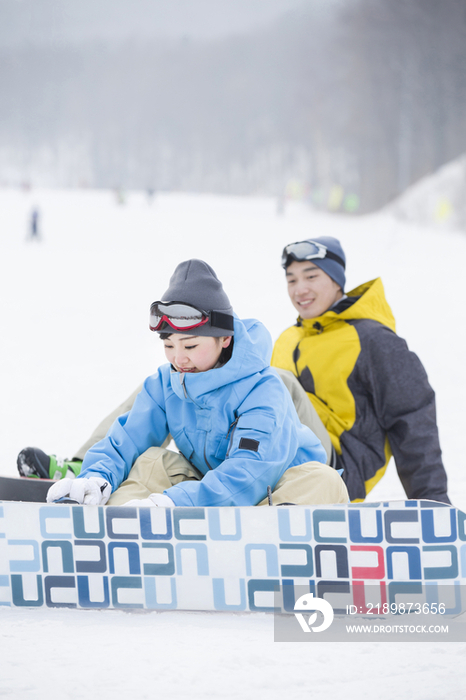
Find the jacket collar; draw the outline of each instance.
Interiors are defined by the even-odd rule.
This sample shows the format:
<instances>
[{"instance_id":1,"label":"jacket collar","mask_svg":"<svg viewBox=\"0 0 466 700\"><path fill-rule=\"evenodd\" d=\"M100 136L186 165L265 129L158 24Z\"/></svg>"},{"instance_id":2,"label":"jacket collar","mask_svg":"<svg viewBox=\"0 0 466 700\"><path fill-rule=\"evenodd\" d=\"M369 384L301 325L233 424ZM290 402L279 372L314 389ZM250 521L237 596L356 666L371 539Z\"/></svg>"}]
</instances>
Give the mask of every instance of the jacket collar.
<instances>
[{"instance_id":1,"label":"jacket collar","mask_svg":"<svg viewBox=\"0 0 466 700\"><path fill-rule=\"evenodd\" d=\"M298 318L297 325L301 327L310 335L321 333L325 328L338 322L360 319L367 319L374 320L388 327L395 332L395 320L390 307L386 299L383 284L381 278L376 278L357 287L347 293L347 298L342 300L335 306L320 316L310 319Z\"/></svg>"},{"instance_id":2,"label":"jacket collar","mask_svg":"<svg viewBox=\"0 0 466 700\"><path fill-rule=\"evenodd\" d=\"M271 336L263 324L254 319L241 320L235 317L234 322L234 343L232 355L229 361L223 365L204 372L182 374L172 369L169 374L171 387L176 395L183 400L190 399L194 402L202 401L202 397L226 385L237 382L246 377L258 373L270 365L272 346Z\"/></svg>"}]
</instances>

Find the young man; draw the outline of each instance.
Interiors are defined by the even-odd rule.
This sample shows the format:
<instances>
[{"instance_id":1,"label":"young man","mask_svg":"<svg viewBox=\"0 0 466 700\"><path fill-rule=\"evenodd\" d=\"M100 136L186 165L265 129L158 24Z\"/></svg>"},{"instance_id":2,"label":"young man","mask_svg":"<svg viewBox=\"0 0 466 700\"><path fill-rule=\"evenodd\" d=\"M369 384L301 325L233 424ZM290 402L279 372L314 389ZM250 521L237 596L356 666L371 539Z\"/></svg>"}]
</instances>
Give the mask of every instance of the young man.
<instances>
[{"instance_id":1,"label":"young man","mask_svg":"<svg viewBox=\"0 0 466 700\"><path fill-rule=\"evenodd\" d=\"M285 269L289 296L299 316L295 325L284 331L275 344L272 359L272 365L292 372L305 390L315 412L324 425L334 448L333 466L344 469L343 475L351 500L362 501L384 474L389 460L393 454L401 482L409 499L429 499L449 503L446 475L442 460L436 421L435 397L421 362L395 332L395 321L386 299L380 278L361 285L348 293L344 292L346 258L339 241L331 237L320 237L287 245L283 252L282 265Z\"/></svg>"}]
</instances>

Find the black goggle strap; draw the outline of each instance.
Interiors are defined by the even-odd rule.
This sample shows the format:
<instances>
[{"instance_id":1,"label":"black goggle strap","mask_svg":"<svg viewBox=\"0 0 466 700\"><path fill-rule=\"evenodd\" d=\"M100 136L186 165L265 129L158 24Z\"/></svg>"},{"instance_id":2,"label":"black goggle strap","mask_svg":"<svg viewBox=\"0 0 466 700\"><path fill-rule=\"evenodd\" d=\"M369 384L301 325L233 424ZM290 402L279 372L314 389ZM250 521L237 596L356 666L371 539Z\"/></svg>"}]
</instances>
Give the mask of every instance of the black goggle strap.
<instances>
[{"instance_id":1,"label":"black goggle strap","mask_svg":"<svg viewBox=\"0 0 466 700\"><path fill-rule=\"evenodd\" d=\"M234 319L231 315L220 312L212 311L210 315L211 326L217 328L233 331L234 329Z\"/></svg>"}]
</instances>

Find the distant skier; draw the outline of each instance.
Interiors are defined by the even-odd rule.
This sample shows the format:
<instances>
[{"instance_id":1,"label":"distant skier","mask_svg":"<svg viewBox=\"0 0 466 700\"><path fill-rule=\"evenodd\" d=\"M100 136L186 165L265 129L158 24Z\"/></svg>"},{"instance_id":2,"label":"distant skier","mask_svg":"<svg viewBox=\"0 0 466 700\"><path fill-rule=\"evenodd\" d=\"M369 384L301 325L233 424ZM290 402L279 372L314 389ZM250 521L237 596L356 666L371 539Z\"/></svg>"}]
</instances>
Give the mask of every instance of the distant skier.
<instances>
[{"instance_id":1,"label":"distant skier","mask_svg":"<svg viewBox=\"0 0 466 700\"><path fill-rule=\"evenodd\" d=\"M40 216L39 211L37 207L32 209L30 216L29 235L30 240L34 240L39 241L40 239L39 220Z\"/></svg>"},{"instance_id":2,"label":"distant skier","mask_svg":"<svg viewBox=\"0 0 466 700\"><path fill-rule=\"evenodd\" d=\"M327 455L318 438L300 422L289 393L275 370L270 367L271 338L264 326L253 318L243 322L235 315L221 284L212 268L201 260L191 259L177 266L162 300L151 304L150 329L160 334L168 362L146 380L130 411L116 420L105 438L87 451L79 477L57 481L47 493L48 502L67 496L81 503L96 504L162 506L248 506L268 504L267 491L271 486L274 503L316 504L347 503L349 494L340 475L325 464ZM180 453L167 450L163 446L170 433Z\"/></svg>"}]
</instances>

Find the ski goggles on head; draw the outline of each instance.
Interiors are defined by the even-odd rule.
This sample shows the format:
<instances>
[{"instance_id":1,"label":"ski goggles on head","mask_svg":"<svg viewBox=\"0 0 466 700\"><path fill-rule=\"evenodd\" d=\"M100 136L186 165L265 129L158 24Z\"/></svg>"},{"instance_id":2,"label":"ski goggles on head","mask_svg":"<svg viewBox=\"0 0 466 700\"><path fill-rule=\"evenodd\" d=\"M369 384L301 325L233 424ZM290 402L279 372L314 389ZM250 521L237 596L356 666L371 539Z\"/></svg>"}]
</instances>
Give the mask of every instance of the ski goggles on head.
<instances>
[{"instance_id":1,"label":"ski goggles on head","mask_svg":"<svg viewBox=\"0 0 466 700\"><path fill-rule=\"evenodd\" d=\"M150 330L155 331L163 330L168 326L175 330L181 331L194 329L204 325L210 321L211 327L221 328L227 330L234 330L233 317L229 315L214 311L208 312L204 311L193 306L182 302L169 302L157 301L152 303L150 310Z\"/></svg>"},{"instance_id":2,"label":"ski goggles on head","mask_svg":"<svg viewBox=\"0 0 466 700\"><path fill-rule=\"evenodd\" d=\"M306 240L287 245L283 250L281 263L284 270L293 260L298 261L303 261L317 259L326 259L333 260L341 265L345 270L345 261L339 256L332 252L324 245L313 241Z\"/></svg>"}]
</instances>

